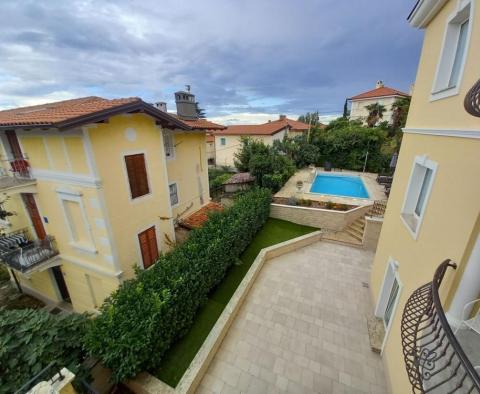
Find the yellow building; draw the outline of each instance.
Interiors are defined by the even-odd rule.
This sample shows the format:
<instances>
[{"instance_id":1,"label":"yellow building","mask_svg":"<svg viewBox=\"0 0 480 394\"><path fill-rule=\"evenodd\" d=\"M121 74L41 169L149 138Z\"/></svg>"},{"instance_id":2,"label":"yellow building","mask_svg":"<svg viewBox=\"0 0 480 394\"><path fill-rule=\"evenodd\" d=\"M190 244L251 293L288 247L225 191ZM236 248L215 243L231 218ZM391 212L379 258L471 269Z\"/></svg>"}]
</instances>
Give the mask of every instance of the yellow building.
<instances>
[{"instance_id":1,"label":"yellow building","mask_svg":"<svg viewBox=\"0 0 480 394\"><path fill-rule=\"evenodd\" d=\"M216 165L234 167L234 163L235 153L239 151L242 137L249 137L255 140L260 141L267 145L272 145L275 140L282 140L287 135L293 137L307 133L309 129L309 125L302 122L289 119L284 115L280 115L278 120L258 125L233 125L228 127L223 130L214 131L215 140L214 144L215 148L215 157Z\"/></svg>"},{"instance_id":2,"label":"yellow building","mask_svg":"<svg viewBox=\"0 0 480 394\"><path fill-rule=\"evenodd\" d=\"M375 303L375 314L383 323L386 332L382 348L382 354L388 373L393 393L421 392L444 393L480 393L480 320L477 303L469 303L480 298L480 113L478 97L479 83L476 99L468 93L480 76L480 8L477 0L424 0L417 2L408 19L411 26L426 31L411 104L394 179L371 275L371 288ZM447 258L453 261L442 264Z\"/></svg>"},{"instance_id":3,"label":"yellow building","mask_svg":"<svg viewBox=\"0 0 480 394\"><path fill-rule=\"evenodd\" d=\"M175 240L175 225L178 219L199 209L210 201L208 182L205 129L197 126L195 117L181 121L181 114L173 116L137 98L107 100L95 96L42 105L0 111L0 132L2 163L1 192L9 196L2 205L6 211L15 211L16 215L3 219L3 234L0 238L0 257L22 289L48 301L57 302L68 307L70 302L75 311L93 311L123 281L133 276L135 267L147 269L161 253L167 251Z\"/></svg>"}]
</instances>

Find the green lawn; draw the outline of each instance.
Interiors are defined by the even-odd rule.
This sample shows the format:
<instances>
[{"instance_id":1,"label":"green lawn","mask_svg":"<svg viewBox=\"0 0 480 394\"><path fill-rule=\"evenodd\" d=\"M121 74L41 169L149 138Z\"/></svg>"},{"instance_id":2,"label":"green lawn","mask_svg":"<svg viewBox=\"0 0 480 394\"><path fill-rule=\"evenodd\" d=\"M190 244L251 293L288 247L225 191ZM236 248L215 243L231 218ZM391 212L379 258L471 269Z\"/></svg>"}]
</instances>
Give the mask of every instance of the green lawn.
<instances>
[{"instance_id":1,"label":"green lawn","mask_svg":"<svg viewBox=\"0 0 480 394\"><path fill-rule=\"evenodd\" d=\"M159 368L152 373L170 386L175 387L186 370L225 307L261 249L317 230L311 227L299 225L285 221L270 218L256 236L252 242L240 257L242 264L232 266L228 271L222 283L213 291L204 307L200 310L190 331L166 353Z\"/></svg>"}]
</instances>

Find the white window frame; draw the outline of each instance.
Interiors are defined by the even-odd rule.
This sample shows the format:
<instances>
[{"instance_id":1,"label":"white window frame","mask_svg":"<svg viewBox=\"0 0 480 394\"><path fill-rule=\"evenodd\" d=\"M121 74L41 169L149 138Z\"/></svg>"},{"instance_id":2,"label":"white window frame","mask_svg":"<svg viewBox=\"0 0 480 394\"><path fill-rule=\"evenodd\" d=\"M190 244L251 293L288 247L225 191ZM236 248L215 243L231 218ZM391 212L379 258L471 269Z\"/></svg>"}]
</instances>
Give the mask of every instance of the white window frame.
<instances>
[{"instance_id":1,"label":"white window frame","mask_svg":"<svg viewBox=\"0 0 480 394\"><path fill-rule=\"evenodd\" d=\"M129 201L132 203L138 203L147 199L152 198L153 194L152 186L150 182L149 172L148 159L147 152L143 150L135 150L131 151L126 151L121 153L121 159L123 164L123 170ZM149 193L143 195L138 197L132 198L132 195L128 173L127 166L125 158L127 156L135 155L137 154L143 154L144 156L147 181Z\"/></svg>"},{"instance_id":2,"label":"white window frame","mask_svg":"<svg viewBox=\"0 0 480 394\"><path fill-rule=\"evenodd\" d=\"M137 254L138 258L139 256L139 261L137 265L143 270L145 270L145 268L143 262L143 257L140 244L139 238L139 234L140 234L150 228L153 227L155 228L155 233L156 237L159 256L163 253L162 250L162 245L159 238L160 230L158 224L154 222L144 226L138 229L137 230L135 234L135 242ZM153 267L156 264L152 264L151 266L147 268L147 270Z\"/></svg>"},{"instance_id":3,"label":"white window frame","mask_svg":"<svg viewBox=\"0 0 480 394\"><path fill-rule=\"evenodd\" d=\"M57 190L58 198L59 198L65 223L67 228L70 240L69 245L81 251L96 254L97 250L91 228L82 198L81 199L82 194L80 192L64 190ZM84 244L78 243L75 239L73 224L71 222L64 203L66 200L71 202L78 203L80 208L81 214L88 239L89 244Z\"/></svg>"},{"instance_id":4,"label":"white window frame","mask_svg":"<svg viewBox=\"0 0 480 394\"><path fill-rule=\"evenodd\" d=\"M432 91L430 97L430 101L434 101L453 96L458 95L463 77L464 69L469 50L473 22L474 10L474 2L470 0L458 0L457 7L455 11L448 17L446 24L442 46L439 59L437 65ZM448 87L449 81L453 70L453 66L458 46L460 29L461 25L469 19L468 31L466 36L465 49L461 62L457 81L455 86Z\"/></svg>"},{"instance_id":5,"label":"white window frame","mask_svg":"<svg viewBox=\"0 0 480 394\"><path fill-rule=\"evenodd\" d=\"M400 298L403 289L403 285L398 271L399 267L399 263L391 257L389 257L387 265L385 269L384 277L375 309L375 316L383 321L385 329L385 335L382 346L382 353L385 345L395 317ZM389 323L386 326L384 319L393 284L396 281L398 285L398 291L391 312Z\"/></svg>"},{"instance_id":6,"label":"white window frame","mask_svg":"<svg viewBox=\"0 0 480 394\"><path fill-rule=\"evenodd\" d=\"M173 208L178 206L180 202L179 191L178 182L174 181L175 182L169 182L169 192L170 206ZM176 204L172 204L171 200L170 191L170 186L172 186L173 185L177 186L176 187L177 202Z\"/></svg>"},{"instance_id":7,"label":"white window frame","mask_svg":"<svg viewBox=\"0 0 480 394\"><path fill-rule=\"evenodd\" d=\"M416 156L413 163L411 172L400 216L404 224L415 241L418 237L419 233L426 211L438 168L438 163L428 159L426 155L422 156ZM416 214L415 209L419 199L424 179L426 173L426 169L430 169L432 173L426 192L422 211L420 216ZM425 172L421 173L419 167L425 168Z\"/></svg>"},{"instance_id":8,"label":"white window frame","mask_svg":"<svg viewBox=\"0 0 480 394\"><path fill-rule=\"evenodd\" d=\"M168 130L164 130L163 135L163 140L164 146L165 156L167 160L174 160L176 156L175 140L175 136L173 132ZM170 145L167 145L169 141ZM171 152L168 155L167 152Z\"/></svg>"}]
</instances>

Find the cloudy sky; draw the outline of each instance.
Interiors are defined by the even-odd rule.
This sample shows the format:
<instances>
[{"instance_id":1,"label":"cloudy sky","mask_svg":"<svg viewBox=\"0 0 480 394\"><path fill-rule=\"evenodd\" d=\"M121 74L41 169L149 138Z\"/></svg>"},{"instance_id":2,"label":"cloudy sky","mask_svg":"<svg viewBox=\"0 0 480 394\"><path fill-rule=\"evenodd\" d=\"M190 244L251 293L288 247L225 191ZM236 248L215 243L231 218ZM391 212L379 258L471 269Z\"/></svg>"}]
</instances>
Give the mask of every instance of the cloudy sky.
<instances>
[{"instance_id":1,"label":"cloudy sky","mask_svg":"<svg viewBox=\"0 0 480 394\"><path fill-rule=\"evenodd\" d=\"M407 92L414 79L423 34L407 25L406 18L415 1L409 0L175 0L137 1L17 0L0 2L1 27L0 32L0 109L91 95L97 95L108 98L138 96L147 101L167 101L170 110L174 109L173 92L189 84L209 118L227 123L260 122L284 112L292 116L318 110L326 119L342 112L344 98L373 88L376 80L381 78L388 85Z\"/></svg>"}]
</instances>

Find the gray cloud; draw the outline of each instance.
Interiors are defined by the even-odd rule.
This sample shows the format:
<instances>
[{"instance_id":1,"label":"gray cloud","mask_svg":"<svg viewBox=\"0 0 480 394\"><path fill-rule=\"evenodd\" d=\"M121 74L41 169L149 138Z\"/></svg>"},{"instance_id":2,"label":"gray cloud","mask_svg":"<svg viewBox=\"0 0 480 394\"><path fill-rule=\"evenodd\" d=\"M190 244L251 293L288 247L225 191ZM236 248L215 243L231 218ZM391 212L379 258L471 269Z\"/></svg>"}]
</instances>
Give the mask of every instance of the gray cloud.
<instances>
[{"instance_id":1,"label":"gray cloud","mask_svg":"<svg viewBox=\"0 0 480 394\"><path fill-rule=\"evenodd\" d=\"M285 0L223 0L183 1L174 0L134 2L123 0L97 2L89 0L68 1L52 0L44 2L22 0L1 3L2 26L0 40L0 107L10 107L43 100L95 94L107 97L140 96L147 100L168 100L172 109L172 92L187 83L191 84L201 104L210 116L224 115L230 112L271 113L301 113L314 110L327 114L340 112L346 97L371 88L377 79L382 79L390 86L406 90L413 81L420 49L421 34L408 26L405 19L411 5L402 0L304 0L300 2Z\"/></svg>"}]
</instances>

